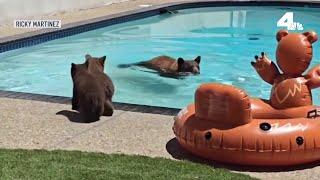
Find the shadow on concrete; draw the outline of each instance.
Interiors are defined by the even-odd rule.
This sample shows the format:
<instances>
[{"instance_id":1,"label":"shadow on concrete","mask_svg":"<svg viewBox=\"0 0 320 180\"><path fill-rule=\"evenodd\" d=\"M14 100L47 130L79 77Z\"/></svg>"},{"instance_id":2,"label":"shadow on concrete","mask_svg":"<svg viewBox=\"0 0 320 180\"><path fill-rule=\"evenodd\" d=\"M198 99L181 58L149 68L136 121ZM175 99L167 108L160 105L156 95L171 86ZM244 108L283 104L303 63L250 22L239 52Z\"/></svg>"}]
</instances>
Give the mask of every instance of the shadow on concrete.
<instances>
[{"instance_id":1,"label":"shadow on concrete","mask_svg":"<svg viewBox=\"0 0 320 180\"><path fill-rule=\"evenodd\" d=\"M174 158L180 160L185 160L197 163L205 164L211 166L215 168L221 168L228 169L234 171L240 171L245 172L243 171L252 172L275 172L292 171L313 168L320 165L320 161L319 161L312 163L300 165L292 166L271 167L265 166L267 167L259 166L249 166L235 165L208 160L202 158L197 156L193 155L184 149L183 148L176 139L177 138L174 138L167 142L166 147L167 152Z\"/></svg>"},{"instance_id":2,"label":"shadow on concrete","mask_svg":"<svg viewBox=\"0 0 320 180\"><path fill-rule=\"evenodd\" d=\"M83 121L81 117L79 112L67 110L63 110L58 112L57 111L56 115L62 115L68 118L69 121L77 123L89 123L84 121Z\"/></svg>"}]
</instances>

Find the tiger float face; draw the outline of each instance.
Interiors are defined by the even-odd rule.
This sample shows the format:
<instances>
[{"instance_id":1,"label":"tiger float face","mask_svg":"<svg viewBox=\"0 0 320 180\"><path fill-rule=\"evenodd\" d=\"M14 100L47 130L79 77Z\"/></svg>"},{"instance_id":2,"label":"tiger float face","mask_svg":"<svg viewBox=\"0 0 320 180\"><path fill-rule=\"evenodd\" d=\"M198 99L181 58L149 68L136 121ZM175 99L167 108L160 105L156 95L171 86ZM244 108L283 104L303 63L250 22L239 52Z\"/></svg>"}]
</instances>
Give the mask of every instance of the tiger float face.
<instances>
[{"instance_id":1,"label":"tiger float face","mask_svg":"<svg viewBox=\"0 0 320 180\"><path fill-rule=\"evenodd\" d=\"M301 106L312 105L312 100L311 89L320 87L320 65L314 67L304 75L303 74L308 68L312 59L313 53L313 49L312 44L317 41L318 37L316 33L312 31L303 33L290 33L285 30L280 30L276 36L278 43L276 51L276 62L274 62L268 58L264 52L262 52L260 58L257 54L255 57L255 61L252 61L251 64L263 80L273 86L272 87L270 98L270 104L277 109L282 109Z\"/></svg>"},{"instance_id":2,"label":"tiger float face","mask_svg":"<svg viewBox=\"0 0 320 180\"><path fill-rule=\"evenodd\" d=\"M276 39L277 37L278 44L276 52L277 64L282 72L282 73L277 76L274 81L271 93L271 98L270 98L272 106L279 109L294 107L304 106L308 105L312 105L312 98L311 91L307 84L308 80L302 75L308 68L312 59L313 53L312 43L317 42L317 36L315 32L295 33L290 33L284 30L282 30L277 33Z\"/></svg>"},{"instance_id":3,"label":"tiger float face","mask_svg":"<svg viewBox=\"0 0 320 180\"><path fill-rule=\"evenodd\" d=\"M314 43L318 38L315 32L306 32L301 34L299 33L288 33L288 31L282 30L277 33L278 46L276 52L277 64L284 74L292 76L301 76L303 72L307 70L312 59L313 53L312 43Z\"/></svg>"}]
</instances>

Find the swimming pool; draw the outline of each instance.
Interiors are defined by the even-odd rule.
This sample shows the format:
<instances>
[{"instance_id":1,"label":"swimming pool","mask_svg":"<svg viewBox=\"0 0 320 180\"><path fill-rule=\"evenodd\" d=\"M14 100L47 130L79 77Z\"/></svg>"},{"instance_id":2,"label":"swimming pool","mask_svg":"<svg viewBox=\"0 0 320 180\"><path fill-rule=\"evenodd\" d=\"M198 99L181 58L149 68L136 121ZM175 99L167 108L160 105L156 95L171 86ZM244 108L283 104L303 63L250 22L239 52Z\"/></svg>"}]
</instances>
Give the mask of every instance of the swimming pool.
<instances>
[{"instance_id":1,"label":"swimming pool","mask_svg":"<svg viewBox=\"0 0 320 180\"><path fill-rule=\"evenodd\" d=\"M72 97L72 82L70 74L71 62L80 63L84 62L84 55L88 53L94 56L107 56L107 61L105 71L113 80L116 87L114 101L119 102L157 106L181 108L193 101L194 91L201 83L210 82L218 82L235 85L244 89L252 96L268 98L271 90L271 86L262 81L250 64L256 54L265 51L271 59L275 61L275 52L277 43L275 39L275 34L280 28L276 28L276 23L287 11L294 12L294 20L304 25L304 31L313 30L320 33L320 12L317 8L297 7L288 8L280 7L242 7L216 7L181 10L176 14L165 14L103 28L60 39L54 40L34 46L18 49L0 54L0 89L13 91L65 96ZM197 76L191 76L184 79L174 79L161 77L156 74L145 72L135 68L119 69L116 65L136 62L149 59L162 54L169 55L176 58L181 56L186 59L192 59L201 54L201 74ZM320 42L315 42L314 47L314 57L311 66L320 63ZM319 90L313 90L314 103L320 104Z\"/></svg>"}]
</instances>

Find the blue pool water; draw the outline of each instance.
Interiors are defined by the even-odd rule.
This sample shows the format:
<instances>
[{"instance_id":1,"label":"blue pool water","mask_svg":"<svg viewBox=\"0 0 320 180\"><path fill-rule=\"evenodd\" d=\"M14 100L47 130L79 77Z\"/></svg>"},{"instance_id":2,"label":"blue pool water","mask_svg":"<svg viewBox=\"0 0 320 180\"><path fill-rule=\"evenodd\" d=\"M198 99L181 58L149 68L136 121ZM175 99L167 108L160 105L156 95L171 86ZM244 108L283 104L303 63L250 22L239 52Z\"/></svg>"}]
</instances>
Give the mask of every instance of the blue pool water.
<instances>
[{"instance_id":1,"label":"blue pool water","mask_svg":"<svg viewBox=\"0 0 320 180\"><path fill-rule=\"evenodd\" d=\"M213 7L196 9L180 10L178 14L156 16L100 29L48 42L34 46L15 50L0 54L0 89L7 90L65 96L72 96L72 81L70 75L70 62L79 63L84 62L84 56L87 52L94 56L107 56L107 61L105 71L113 80L117 90L113 101L139 104L181 108L193 101L195 89L202 83L209 82L217 82L234 85L245 89L250 95L265 98L269 97L271 86L261 80L250 64L256 54L265 51L271 59L275 60L275 51L277 43L275 39L275 34L280 28L276 28L276 23L286 11L294 12L294 21L302 23L305 30L313 30L320 33L320 10L311 8L256 7ZM178 58L180 56L186 59L192 59L199 55L202 55L201 68L201 74L197 76L191 76L184 79L172 79L161 77L153 73L144 72L138 69L118 69L117 64L132 63L148 59L163 54ZM320 42L315 42L314 47L314 56L312 66L320 62ZM313 90L314 102L320 104L319 90Z\"/></svg>"}]
</instances>

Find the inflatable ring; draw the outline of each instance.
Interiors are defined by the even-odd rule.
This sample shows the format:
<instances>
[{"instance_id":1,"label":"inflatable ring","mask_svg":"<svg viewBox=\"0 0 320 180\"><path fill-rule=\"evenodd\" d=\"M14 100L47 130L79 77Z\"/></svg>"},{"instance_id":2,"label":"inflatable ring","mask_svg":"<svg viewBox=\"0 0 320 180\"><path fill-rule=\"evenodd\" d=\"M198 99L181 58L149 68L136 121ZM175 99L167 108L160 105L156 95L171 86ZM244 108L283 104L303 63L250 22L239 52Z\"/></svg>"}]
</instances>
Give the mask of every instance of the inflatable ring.
<instances>
[{"instance_id":1,"label":"inflatable ring","mask_svg":"<svg viewBox=\"0 0 320 180\"><path fill-rule=\"evenodd\" d=\"M232 86L220 84L211 83L201 85L196 91L195 98L195 102L179 112L175 119L173 130L176 137L181 146L194 154L207 159L228 163L245 165L280 166L294 165L312 162L320 159L320 118L317 106L305 106L278 110L271 107L266 100L256 99L252 99L242 90Z\"/></svg>"}]
</instances>

